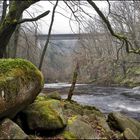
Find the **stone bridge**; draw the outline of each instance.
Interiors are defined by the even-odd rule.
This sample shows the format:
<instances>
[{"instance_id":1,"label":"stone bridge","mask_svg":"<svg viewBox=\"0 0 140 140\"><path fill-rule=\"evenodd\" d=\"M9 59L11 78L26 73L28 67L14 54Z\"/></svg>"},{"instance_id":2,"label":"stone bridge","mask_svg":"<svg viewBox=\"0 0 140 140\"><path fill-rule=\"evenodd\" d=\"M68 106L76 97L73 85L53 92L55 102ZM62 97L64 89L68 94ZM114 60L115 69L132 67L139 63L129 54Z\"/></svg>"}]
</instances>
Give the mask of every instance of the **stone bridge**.
<instances>
[{"instance_id":1,"label":"stone bridge","mask_svg":"<svg viewBox=\"0 0 140 140\"><path fill-rule=\"evenodd\" d=\"M90 37L90 35L85 33L86 34L53 34L50 36L50 40L77 40L81 38L85 38ZM47 34L41 34L37 35L38 40L46 40L48 36Z\"/></svg>"}]
</instances>

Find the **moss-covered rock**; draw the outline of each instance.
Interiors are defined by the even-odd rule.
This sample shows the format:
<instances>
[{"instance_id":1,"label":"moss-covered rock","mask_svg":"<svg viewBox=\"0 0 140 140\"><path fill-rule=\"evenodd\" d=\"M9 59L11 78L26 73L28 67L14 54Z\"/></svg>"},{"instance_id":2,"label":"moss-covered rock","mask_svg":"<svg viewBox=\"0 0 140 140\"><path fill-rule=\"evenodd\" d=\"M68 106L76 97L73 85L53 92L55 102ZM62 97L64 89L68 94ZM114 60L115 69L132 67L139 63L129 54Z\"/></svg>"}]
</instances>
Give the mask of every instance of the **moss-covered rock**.
<instances>
[{"instance_id":1,"label":"moss-covered rock","mask_svg":"<svg viewBox=\"0 0 140 140\"><path fill-rule=\"evenodd\" d=\"M28 126L30 130L36 130L40 131L49 130L54 130L66 127L67 121L64 115L63 114L62 103L61 105L60 101L52 99L44 100L37 99L34 103L28 106L23 112L24 117L26 121L27 125Z\"/></svg>"},{"instance_id":2,"label":"moss-covered rock","mask_svg":"<svg viewBox=\"0 0 140 140\"><path fill-rule=\"evenodd\" d=\"M77 114L82 115L83 115L83 110L81 105L74 101L68 102L70 101L65 100L64 103L64 112L66 116L73 115L77 115L75 114L79 115ZM69 113L70 113L70 114L69 115Z\"/></svg>"},{"instance_id":3,"label":"moss-covered rock","mask_svg":"<svg viewBox=\"0 0 140 140\"><path fill-rule=\"evenodd\" d=\"M70 101L64 100L58 100L49 98L46 96L37 96L37 97L34 103L30 105L24 110L19 114L19 116L20 120L19 125L21 121L25 123L19 126L23 127L25 131L25 128L27 132L36 132L37 136L46 138L67 139L116 139L120 138L120 133L116 133L111 130L106 121L105 117L98 109L94 107L86 106L81 105L74 101L68 102ZM31 131L28 130L33 130Z\"/></svg>"},{"instance_id":4,"label":"moss-covered rock","mask_svg":"<svg viewBox=\"0 0 140 140\"><path fill-rule=\"evenodd\" d=\"M81 105L74 101L68 102L70 101L65 100L64 105L65 110L64 110L66 115L70 114L74 115L78 114L76 115L86 115L95 114L97 116L104 117L103 113L98 109L97 108L93 106Z\"/></svg>"},{"instance_id":5,"label":"moss-covered rock","mask_svg":"<svg viewBox=\"0 0 140 140\"><path fill-rule=\"evenodd\" d=\"M47 96L38 95L35 100L35 102L41 101L45 101L48 100Z\"/></svg>"},{"instance_id":6,"label":"moss-covered rock","mask_svg":"<svg viewBox=\"0 0 140 140\"><path fill-rule=\"evenodd\" d=\"M68 124L67 126L61 135L61 137L62 135L64 139L99 139L98 135L97 134L91 126L91 125L81 120L81 117L79 116L73 115L75 116L70 117L68 120Z\"/></svg>"},{"instance_id":7,"label":"moss-covered rock","mask_svg":"<svg viewBox=\"0 0 140 140\"><path fill-rule=\"evenodd\" d=\"M22 59L0 59L0 118L7 117L13 118L16 114L28 105L33 102L36 97L40 91L43 85L43 79L42 75L38 69L30 62Z\"/></svg>"},{"instance_id":8,"label":"moss-covered rock","mask_svg":"<svg viewBox=\"0 0 140 140\"><path fill-rule=\"evenodd\" d=\"M28 138L28 134L27 136L24 132L19 126L9 119L4 119L0 124L0 139L27 139Z\"/></svg>"},{"instance_id":9,"label":"moss-covered rock","mask_svg":"<svg viewBox=\"0 0 140 140\"><path fill-rule=\"evenodd\" d=\"M61 98L60 94L56 91L52 92L47 95L47 97L52 99L61 100Z\"/></svg>"},{"instance_id":10,"label":"moss-covered rock","mask_svg":"<svg viewBox=\"0 0 140 140\"><path fill-rule=\"evenodd\" d=\"M115 138L116 138L107 123L106 120L105 116L100 111L100 110L93 106L85 106L81 105L74 101L68 102L70 101L65 100L64 103L64 112L68 119L68 124L67 126L61 135L62 136L66 139L102 139L106 138L106 139L110 138L110 139L114 137Z\"/></svg>"},{"instance_id":11,"label":"moss-covered rock","mask_svg":"<svg viewBox=\"0 0 140 140\"><path fill-rule=\"evenodd\" d=\"M110 113L108 116L108 121L111 127L121 132L125 131L126 128L129 128L139 139L140 137L140 122L138 122L138 121L123 115L118 112L112 112L114 113Z\"/></svg>"}]
</instances>

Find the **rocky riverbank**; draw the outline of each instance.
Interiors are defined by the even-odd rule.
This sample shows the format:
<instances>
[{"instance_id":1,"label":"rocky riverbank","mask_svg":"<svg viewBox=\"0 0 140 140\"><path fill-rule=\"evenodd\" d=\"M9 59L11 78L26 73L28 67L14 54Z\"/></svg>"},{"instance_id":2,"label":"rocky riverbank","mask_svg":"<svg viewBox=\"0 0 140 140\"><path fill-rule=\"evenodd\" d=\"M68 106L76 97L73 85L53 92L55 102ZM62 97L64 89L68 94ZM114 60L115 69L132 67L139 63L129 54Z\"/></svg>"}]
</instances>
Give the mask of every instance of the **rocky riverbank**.
<instances>
[{"instance_id":1,"label":"rocky riverbank","mask_svg":"<svg viewBox=\"0 0 140 140\"><path fill-rule=\"evenodd\" d=\"M69 101L62 99L58 92L47 93L43 94L39 94L41 90L43 83L43 79L41 74L36 67L29 62L24 60L18 59L15 60L11 59L4 60L0 60L0 94L1 92L0 101L1 99L0 108L0 139L140 139L140 123L138 121L123 115L117 112L111 113L106 117L100 110L95 107L81 105L74 101L69 102Z\"/></svg>"},{"instance_id":2,"label":"rocky riverbank","mask_svg":"<svg viewBox=\"0 0 140 140\"><path fill-rule=\"evenodd\" d=\"M0 126L0 138L5 139L9 139L7 138L14 139L52 139L140 139L140 122L128 117L121 114L117 112L111 113L107 116L106 116L95 107L87 106L83 106L74 101L69 102L69 101L61 99L58 93L54 92L47 96L39 95L32 104L28 105L25 109L21 111L11 120L8 118L2 119Z\"/></svg>"}]
</instances>

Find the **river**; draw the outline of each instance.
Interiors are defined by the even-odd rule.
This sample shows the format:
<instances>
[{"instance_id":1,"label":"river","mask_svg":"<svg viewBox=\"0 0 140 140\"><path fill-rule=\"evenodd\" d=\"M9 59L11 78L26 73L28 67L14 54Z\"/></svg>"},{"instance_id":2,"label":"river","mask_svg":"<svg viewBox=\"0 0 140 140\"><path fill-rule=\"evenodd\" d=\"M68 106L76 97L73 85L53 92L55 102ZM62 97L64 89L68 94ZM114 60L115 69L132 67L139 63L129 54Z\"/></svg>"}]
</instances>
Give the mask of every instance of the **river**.
<instances>
[{"instance_id":1,"label":"river","mask_svg":"<svg viewBox=\"0 0 140 140\"><path fill-rule=\"evenodd\" d=\"M120 111L120 112L138 120L140 120L140 89L136 88L130 89L131 88L117 87L99 87L95 86L92 84L77 84L72 99L80 103L80 104L84 104L88 105L95 106L100 109L100 110L106 114L116 111ZM52 84L46 84L44 85L44 89L47 91L59 91L61 94L62 98L66 98L68 90L69 90L70 84L64 83L54 83Z\"/></svg>"}]
</instances>

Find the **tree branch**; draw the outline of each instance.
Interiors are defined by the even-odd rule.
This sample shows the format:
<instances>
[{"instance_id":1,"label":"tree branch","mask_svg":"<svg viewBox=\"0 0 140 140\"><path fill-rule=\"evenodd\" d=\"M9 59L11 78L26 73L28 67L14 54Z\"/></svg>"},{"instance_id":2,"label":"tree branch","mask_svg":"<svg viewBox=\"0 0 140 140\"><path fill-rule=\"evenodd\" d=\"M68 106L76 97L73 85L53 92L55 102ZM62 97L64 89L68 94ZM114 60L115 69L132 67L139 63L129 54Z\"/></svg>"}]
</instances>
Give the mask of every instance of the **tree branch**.
<instances>
[{"instance_id":1,"label":"tree branch","mask_svg":"<svg viewBox=\"0 0 140 140\"><path fill-rule=\"evenodd\" d=\"M16 24L20 24L26 22L31 22L39 20L39 19L44 17L50 13L49 9L48 11L45 12L34 18L26 18L21 20Z\"/></svg>"},{"instance_id":2,"label":"tree branch","mask_svg":"<svg viewBox=\"0 0 140 140\"><path fill-rule=\"evenodd\" d=\"M43 50L40 60L39 67L38 66L39 70L41 70L43 62L45 55L49 42L51 33L54 20L56 7L57 7L58 3L59 0L57 0L53 8L52 14L51 21L48 33L48 38L47 39L44 47Z\"/></svg>"},{"instance_id":3,"label":"tree branch","mask_svg":"<svg viewBox=\"0 0 140 140\"><path fill-rule=\"evenodd\" d=\"M111 5L109 1L110 0L107 0L108 6L108 12L109 10L108 17L111 12Z\"/></svg>"},{"instance_id":4,"label":"tree branch","mask_svg":"<svg viewBox=\"0 0 140 140\"><path fill-rule=\"evenodd\" d=\"M87 0L87 1L95 10L101 18L105 23L112 36L113 36L120 40L120 41L124 41L125 42L126 52L128 53L132 53L139 54L140 56L140 49L135 49L133 48L131 43L130 42L127 38L126 36L122 35L120 35L114 32L114 30L113 30L111 25L109 21L100 10L92 0Z\"/></svg>"}]
</instances>

